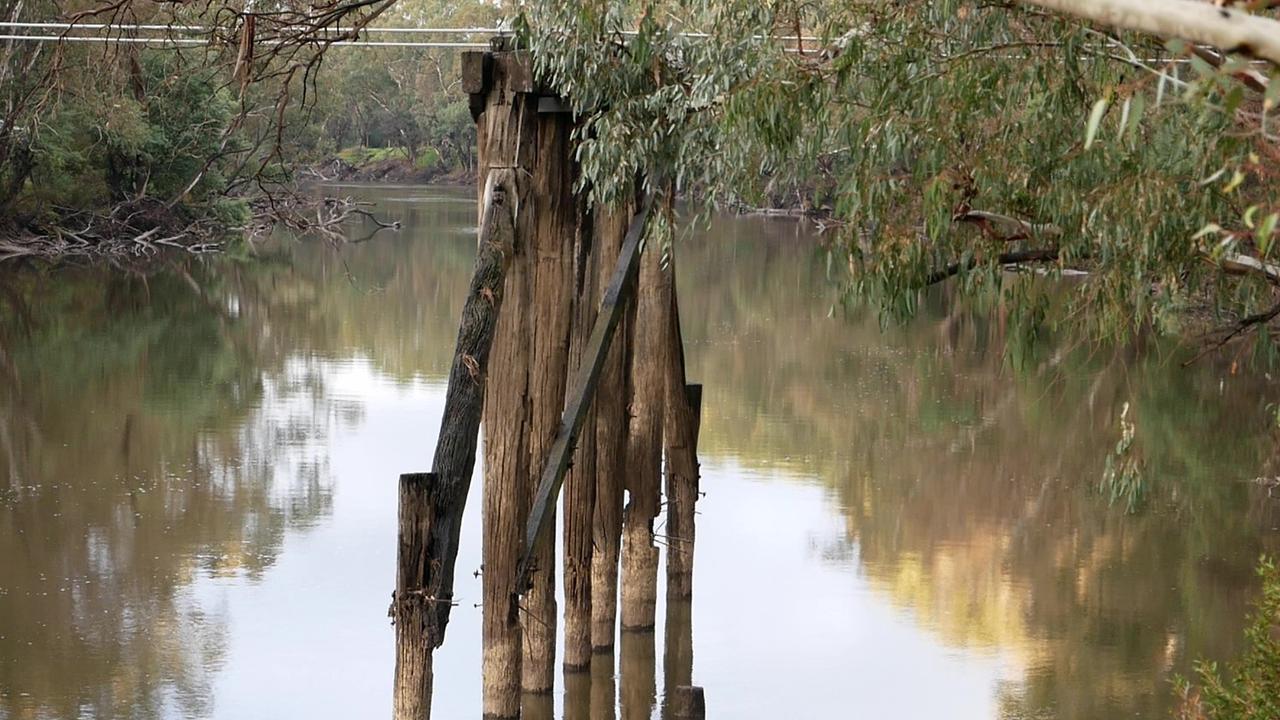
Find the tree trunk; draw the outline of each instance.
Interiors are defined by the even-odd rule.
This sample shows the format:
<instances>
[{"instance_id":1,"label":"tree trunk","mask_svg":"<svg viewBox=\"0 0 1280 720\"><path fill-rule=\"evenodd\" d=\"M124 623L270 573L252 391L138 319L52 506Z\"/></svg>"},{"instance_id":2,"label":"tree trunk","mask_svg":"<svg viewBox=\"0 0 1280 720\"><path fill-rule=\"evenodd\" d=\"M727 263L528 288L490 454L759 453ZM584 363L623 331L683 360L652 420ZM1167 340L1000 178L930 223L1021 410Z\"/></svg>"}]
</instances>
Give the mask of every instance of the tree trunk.
<instances>
[{"instance_id":1,"label":"tree trunk","mask_svg":"<svg viewBox=\"0 0 1280 720\"><path fill-rule=\"evenodd\" d=\"M641 260L631 367L633 389L628 442L626 475L629 498L624 515L622 550L621 626L624 631L651 629L655 624L657 589L658 550L654 544L653 527L660 505L660 492L665 363L667 323L670 302L667 283L661 268L662 248L651 244L645 247Z\"/></svg>"},{"instance_id":2,"label":"tree trunk","mask_svg":"<svg viewBox=\"0 0 1280 720\"><path fill-rule=\"evenodd\" d=\"M596 391L596 499L593 522L593 543L591 581L591 645L595 652L613 649L616 635L618 570L625 466L628 386L626 368L630 332L625 319L618 329L607 355ZM614 208L597 208L593 221L596 244L598 251L599 287L607 285L610 270L616 264L633 206L625 202Z\"/></svg>"},{"instance_id":3,"label":"tree trunk","mask_svg":"<svg viewBox=\"0 0 1280 720\"><path fill-rule=\"evenodd\" d=\"M539 114L536 121L537 159L533 169L530 211L533 215L532 259L533 265L532 351L529 393L531 421L530 432L528 489L531 502L550 450L559 432L565 401L570 329L573 312L573 252L577 226L577 209L574 194L573 154L570 142L572 126L571 115L558 113ZM555 532L543 533L534 548L522 618L524 643L523 688L526 692L550 693L554 686L557 611L555 591ZM554 502L547 521L554 527Z\"/></svg>"}]
</instances>

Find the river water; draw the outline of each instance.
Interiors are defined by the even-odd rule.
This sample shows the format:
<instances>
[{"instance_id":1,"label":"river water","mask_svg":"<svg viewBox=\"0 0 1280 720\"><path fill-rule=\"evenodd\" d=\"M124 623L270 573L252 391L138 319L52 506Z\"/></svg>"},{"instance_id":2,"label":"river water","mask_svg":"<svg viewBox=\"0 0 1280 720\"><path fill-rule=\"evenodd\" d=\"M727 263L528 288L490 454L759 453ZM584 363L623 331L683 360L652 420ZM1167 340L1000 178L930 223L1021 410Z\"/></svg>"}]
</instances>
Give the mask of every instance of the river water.
<instances>
[{"instance_id":1,"label":"river water","mask_svg":"<svg viewBox=\"0 0 1280 720\"><path fill-rule=\"evenodd\" d=\"M967 313L935 296L912 323L882 329L875 316L838 306L824 257L807 231L790 221L724 218L679 241L678 270L690 379L705 384L701 457L703 472L693 608L660 609L656 635L624 635L617 654L528 708L529 718L661 718L666 636L692 632L693 673L714 718L1161 718L1173 710L1172 678L1200 657L1225 661L1239 651L1245 615L1258 590L1252 569L1260 554L1280 547L1280 504L1256 478L1277 471L1276 395L1268 378L1213 360L1186 369L1160 349L1109 351L1069 341L1006 342L1016 320L997 311ZM471 270L476 212L470 189L350 188L405 227L340 249L320 242L291 243L252 260L221 258L136 277L99 269L0 271L0 718L374 718L390 716L393 634L386 615L394 580L396 477L429 468L458 315ZM465 520L458 598L446 644L436 655L435 718L478 718L480 695L479 487ZM1108 500L1098 481L1128 401L1147 483L1132 512Z\"/></svg>"}]
</instances>

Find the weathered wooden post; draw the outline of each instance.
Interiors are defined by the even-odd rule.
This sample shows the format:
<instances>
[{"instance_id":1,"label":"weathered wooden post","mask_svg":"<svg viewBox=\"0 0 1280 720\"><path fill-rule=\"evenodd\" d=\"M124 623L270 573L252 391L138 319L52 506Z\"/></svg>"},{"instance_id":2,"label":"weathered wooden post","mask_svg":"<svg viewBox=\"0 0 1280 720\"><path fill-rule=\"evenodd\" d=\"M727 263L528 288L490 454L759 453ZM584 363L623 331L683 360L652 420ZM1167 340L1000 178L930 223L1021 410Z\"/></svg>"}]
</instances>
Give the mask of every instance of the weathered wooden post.
<instances>
[{"instance_id":1,"label":"weathered wooden post","mask_svg":"<svg viewBox=\"0 0 1280 720\"><path fill-rule=\"evenodd\" d=\"M396 631L396 657L393 696L393 716L395 720L424 720L430 717L432 690L432 656L435 645L433 616L434 610L424 597L424 588L429 587L429 559L427 550L435 508L432 498L436 477L426 472L400 475L399 500L399 531L395 598L392 612Z\"/></svg>"},{"instance_id":2,"label":"weathered wooden post","mask_svg":"<svg viewBox=\"0 0 1280 720\"><path fill-rule=\"evenodd\" d=\"M668 260L667 271L669 288L668 335L669 348L666 354L664 436L666 460L667 520L667 599L686 599L692 597L692 577L696 527L696 504L699 493L699 469L696 452L700 426L702 395L702 386L687 384L683 340L679 316L678 293L674 279L674 256Z\"/></svg>"},{"instance_id":3,"label":"weathered wooden post","mask_svg":"<svg viewBox=\"0 0 1280 720\"><path fill-rule=\"evenodd\" d=\"M593 401L583 426L583 431L574 454L573 462L565 481L563 505L563 532L565 620L564 636L566 684L570 675L585 675L590 668L592 653L591 643L593 524L595 510L597 477L596 456L596 409ZM574 252L573 284L575 297L570 346L570 372L576 375L581 365L586 344L596 319L600 297L598 275L599 254L594 242L594 223L585 210L585 203L580 203L579 223ZM566 718L569 714L570 701L566 698ZM614 344L619 342L615 333Z\"/></svg>"},{"instance_id":4,"label":"weathered wooden post","mask_svg":"<svg viewBox=\"0 0 1280 720\"><path fill-rule=\"evenodd\" d=\"M483 400L484 380L503 296L504 281L514 241L514 223L511 207L513 182L510 171L495 171L486 178L481 206L482 218L475 270L462 312L439 438L436 445L432 473L401 475L396 588L390 613L396 625L396 661L393 710L396 720L423 720L430 716L433 650L442 643L452 604L454 574L462 516L474 467Z\"/></svg>"},{"instance_id":5,"label":"weathered wooden post","mask_svg":"<svg viewBox=\"0 0 1280 720\"><path fill-rule=\"evenodd\" d=\"M530 504L561 424L569 359L570 332L574 311L574 249L578 231L578 205L574 193L574 152L571 146L572 115L559 111L564 105L549 98L539 98L535 126L536 160L532 170L528 212L532 212L533 235L530 249L533 273L532 309L532 352L528 401L530 406L529 479ZM555 586L555 532L544 533L533 548L529 570L529 583L523 602L523 688L526 692L550 693L554 687L557 614ZM555 502L551 504L547 521L554 527Z\"/></svg>"},{"instance_id":6,"label":"weathered wooden post","mask_svg":"<svg viewBox=\"0 0 1280 720\"><path fill-rule=\"evenodd\" d=\"M623 630L646 630L654 627L656 615L658 551L654 543L653 527L660 507L662 438L665 392L665 356L668 350L669 287L662 269L662 247L648 247L642 255L637 297L636 317L631 358L631 374L634 385L628 438L626 478L629 497L623 520L621 609Z\"/></svg>"},{"instance_id":7,"label":"weathered wooden post","mask_svg":"<svg viewBox=\"0 0 1280 720\"><path fill-rule=\"evenodd\" d=\"M596 498L593 522L593 545L591 579L591 646L596 653L614 648L617 629L619 558L625 484L628 388L629 328L620 327L608 352L597 388L595 404L596 416L595 436L596 450ZM614 208L597 208L593 221L598 252L601 285L620 252L632 208L630 203L624 202Z\"/></svg>"},{"instance_id":8,"label":"weathered wooden post","mask_svg":"<svg viewBox=\"0 0 1280 720\"><path fill-rule=\"evenodd\" d=\"M528 210L532 188L528 180L535 162L536 104L528 60L517 52L506 51L500 40L491 53L463 53L463 89L470 94L478 132L479 169L482 177L495 169L508 169L515 175L515 241L503 291L504 301L493 346L490 376L496 380L485 384L484 413L485 447L485 482L483 498L483 714L489 718L514 718L519 716L522 672L522 646L519 610L518 564L523 551L524 526L530 494L529 439L529 393L533 271L531 265L532 214Z\"/></svg>"},{"instance_id":9,"label":"weathered wooden post","mask_svg":"<svg viewBox=\"0 0 1280 720\"><path fill-rule=\"evenodd\" d=\"M705 720L706 715L705 698L703 688L699 686L683 686L676 688L672 701L672 717L676 720Z\"/></svg>"}]
</instances>

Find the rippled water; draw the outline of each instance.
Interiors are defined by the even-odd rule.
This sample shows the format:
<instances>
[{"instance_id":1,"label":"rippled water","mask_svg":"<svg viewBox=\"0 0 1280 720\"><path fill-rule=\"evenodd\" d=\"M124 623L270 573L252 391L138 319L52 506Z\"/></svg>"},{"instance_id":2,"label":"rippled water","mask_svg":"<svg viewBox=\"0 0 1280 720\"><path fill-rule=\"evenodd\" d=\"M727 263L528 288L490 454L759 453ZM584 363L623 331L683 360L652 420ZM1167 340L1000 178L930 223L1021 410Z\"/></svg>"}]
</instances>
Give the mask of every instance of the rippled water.
<instances>
[{"instance_id":1,"label":"rippled water","mask_svg":"<svg viewBox=\"0 0 1280 720\"><path fill-rule=\"evenodd\" d=\"M1161 352L1114 352L1068 343L1007 344L1012 317L961 312L936 296L912 324L882 330L874 317L838 308L813 239L791 222L724 218L679 245L679 280L691 379L704 383L703 481L694 605L661 609L657 634L624 635L616 657L602 656L589 676L570 676L553 699L529 701L528 717L660 718L665 671L692 621L693 672L715 718L1167 718L1174 700L1169 681L1196 657L1230 658L1237 650L1260 552L1280 546L1280 503L1252 478L1276 474L1275 394L1268 379L1207 362L1187 370ZM476 215L471 190L364 188L405 230L341 248L298 242L251 262L225 258L139 277L87 269L0 272L0 718L344 718L389 716L393 655L387 610L394 579L396 477L429 466L458 313L470 272ZM465 520L457 609L436 663L436 718L479 716L479 496ZM1099 494L1098 480L1124 402L1130 402L1149 482L1137 513L1127 515Z\"/></svg>"}]
</instances>

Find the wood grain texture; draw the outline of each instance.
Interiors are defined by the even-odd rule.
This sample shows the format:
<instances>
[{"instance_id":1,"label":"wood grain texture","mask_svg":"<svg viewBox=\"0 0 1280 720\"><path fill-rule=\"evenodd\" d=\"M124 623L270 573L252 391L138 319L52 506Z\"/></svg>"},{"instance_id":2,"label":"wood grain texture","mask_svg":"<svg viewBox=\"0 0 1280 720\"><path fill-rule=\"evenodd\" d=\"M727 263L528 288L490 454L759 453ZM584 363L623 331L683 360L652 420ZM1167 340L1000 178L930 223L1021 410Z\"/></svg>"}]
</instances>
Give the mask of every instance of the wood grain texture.
<instances>
[{"instance_id":1,"label":"wood grain texture","mask_svg":"<svg viewBox=\"0 0 1280 720\"><path fill-rule=\"evenodd\" d=\"M589 407L564 483L562 508L563 522L564 664L566 672L566 692L570 691L569 684L575 675L585 675L591 664L591 575L593 544L593 523L597 480L595 436L597 417L593 401ZM576 374L581 368L585 347L597 316L600 297L598 274L599 252L594 246L593 220L584 202L579 202L579 220L574 247L574 314L570 345L570 374ZM573 704L566 702L566 713Z\"/></svg>"},{"instance_id":2,"label":"wood grain texture","mask_svg":"<svg viewBox=\"0 0 1280 720\"><path fill-rule=\"evenodd\" d=\"M593 652L612 650L616 637L618 570L624 491L624 479L629 389L626 370L629 351L630 334L624 311L612 345L605 356L596 390L596 501L593 524L593 536L591 610L591 641ZM627 201L617 207L597 208L593 221L603 288L622 248L628 220L634 206Z\"/></svg>"},{"instance_id":3,"label":"wood grain texture","mask_svg":"<svg viewBox=\"0 0 1280 720\"><path fill-rule=\"evenodd\" d=\"M628 502L624 514L622 540L621 626L624 631L649 629L655 626L657 591L658 550L654 543L653 527L660 507L661 482L662 430L665 401L665 357L669 344L667 340L670 287L662 270L661 246L653 245L645 248L642 254L637 290L636 318L631 365L631 375L634 386L630 411L626 475Z\"/></svg>"},{"instance_id":4,"label":"wood grain texture","mask_svg":"<svg viewBox=\"0 0 1280 720\"><path fill-rule=\"evenodd\" d=\"M666 268L670 291L667 317L668 331L666 337L668 348L665 354L665 403L663 425L666 479L667 599L686 599L692 596L694 550L696 535L696 505L699 495L699 467L697 457L697 445L700 426L702 386L687 384L683 342L679 313L678 292L675 282L675 258L673 253Z\"/></svg>"},{"instance_id":5,"label":"wood grain texture","mask_svg":"<svg viewBox=\"0 0 1280 720\"><path fill-rule=\"evenodd\" d=\"M528 106L528 96L510 90L505 75L508 64L501 61L503 53L495 53L482 113L477 124L481 176L495 169L512 170L516 178L514 240L511 260L503 287L503 300L491 354L490 380L484 386L485 471L483 501L483 620L483 713L486 718L515 718L520 714L522 647L518 600L517 567L523 548L523 530L528 504L529 371L532 334L530 314L532 276L530 240L532 235L528 177L535 158L534 109Z\"/></svg>"},{"instance_id":6,"label":"wood grain texture","mask_svg":"<svg viewBox=\"0 0 1280 720\"><path fill-rule=\"evenodd\" d=\"M573 272L573 251L577 228L577 207L574 195L573 149L571 145L572 117L562 114L537 114L535 121L536 158L532 170L528 210L532 215L531 255L533 276L531 317L532 331L529 390L530 423L528 488L531 495L538 489L533 481L541 476L561 429L561 415L565 407L565 394L574 293ZM524 692L549 693L554 688L556 637L558 617L555 586L556 559L554 533L548 532L536 537L524 538L529 572L521 617L524 649L522 685ZM555 500L544 508L545 522L555 527ZM535 512L539 511L536 498L530 500Z\"/></svg>"}]
</instances>

